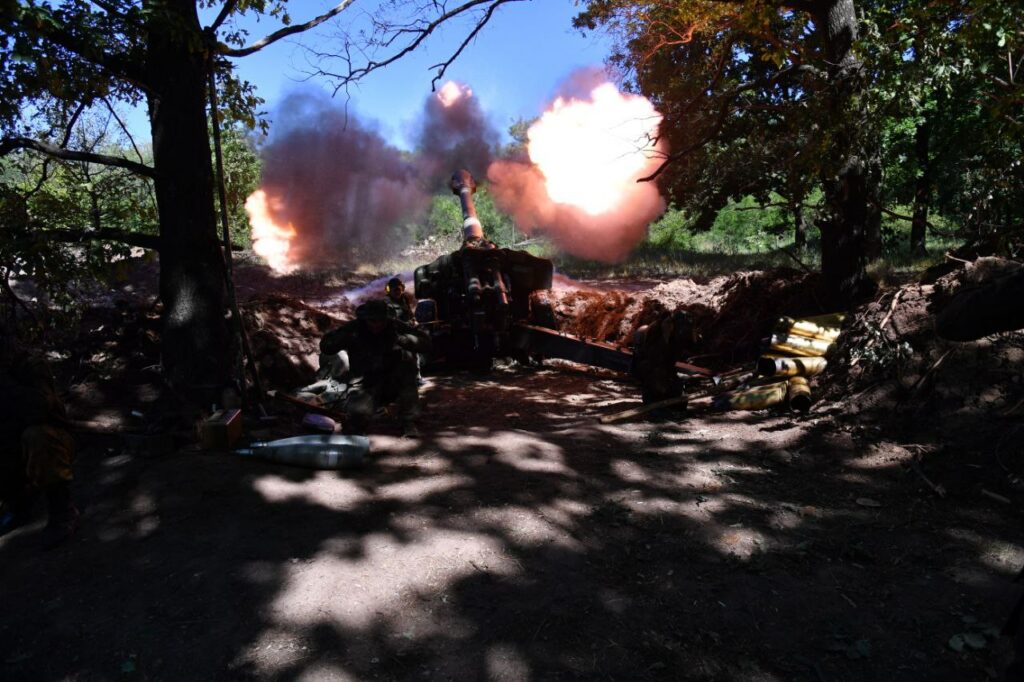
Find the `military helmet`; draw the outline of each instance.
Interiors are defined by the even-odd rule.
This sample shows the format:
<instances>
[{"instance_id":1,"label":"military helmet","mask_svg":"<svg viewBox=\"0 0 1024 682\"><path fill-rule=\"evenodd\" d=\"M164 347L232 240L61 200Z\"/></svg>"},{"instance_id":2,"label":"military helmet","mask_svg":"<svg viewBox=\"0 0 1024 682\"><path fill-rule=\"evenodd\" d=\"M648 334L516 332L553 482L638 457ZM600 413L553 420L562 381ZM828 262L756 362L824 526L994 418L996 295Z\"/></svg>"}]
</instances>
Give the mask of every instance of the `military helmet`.
<instances>
[{"instance_id":1,"label":"military helmet","mask_svg":"<svg viewBox=\"0 0 1024 682\"><path fill-rule=\"evenodd\" d=\"M393 291L403 291L405 287L401 279L397 277L392 277L385 286L385 292L390 293Z\"/></svg>"},{"instance_id":2,"label":"military helmet","mask_svg":"<svg viewBox=\"0 0 1024 682\"><path fill-rule=\"evenodd\" d=\"M361 304L356 310L356 319L369 321L374 320L382 321L395 318L393 307L385 300L379 299L374 299Z\"/></svg>"}]
</instances>

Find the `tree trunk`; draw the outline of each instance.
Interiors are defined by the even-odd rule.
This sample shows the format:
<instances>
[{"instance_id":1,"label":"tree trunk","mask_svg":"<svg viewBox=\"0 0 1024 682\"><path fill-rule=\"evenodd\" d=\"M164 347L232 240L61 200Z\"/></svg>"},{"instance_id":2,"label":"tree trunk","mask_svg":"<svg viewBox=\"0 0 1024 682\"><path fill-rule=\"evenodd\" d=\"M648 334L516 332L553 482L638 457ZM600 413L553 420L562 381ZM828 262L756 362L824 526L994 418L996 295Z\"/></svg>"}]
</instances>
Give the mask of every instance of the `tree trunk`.
<instances>
[{"instance_id":1,"label":"tree trunk","mask_svg":"<svg viewBox=\"0 0 1024 682\"><path fill-rule=\"evenodd\" d=\"M806 249L807 243L806 227L804 222L803 211L803 196L797 201L793 201L790 205L790 209L794 225L794 245L796 249L801 250Z\"/></svg>"},{"instance_id":2,"label":"tree trunk","mask_svg":"<svg viewBox=\"0 0 1024 682\"><path fill-rule=\"evenodd\" d=\"M867 158L866 167L867 214L865 226L865 261L869 262L880 259L883 254L882 213L882 207L880 195L882 168L881 159L876 149L864 152Z\"/></svg>"},{"instance_id":3,"label":"tree trunk","mask_svg":"<svg viewBox=\"0 0 1024 682\"><path fill-rule=\"evenodd\" d=\"M823 40L828 63L829 83L819 96L826 98L824 103L830 126L830 145L822 164L821 179L824 192L825 217L820 221L822 252L822 274L827 296L836 307L846 307L872 289L865 271L872 217L870 207L877 189L871 162L862 155L861 133L854 97L859 87L859 64L852 50L852 46L857 37L857 17L853 0L826 0L815 4L814 19Z\"/></svg>"},{"instance_id":4,"label":"tree trunk","mask_svg":"<svg viewBox=\"0 0 1024 682\"><path fill-rule=\"evenodd\" d=\"M915 132L915 152L918 168L918 175L915 185L914 202L910 238L910 251L912 256L922 257L926 255L926 232L929 209L929 202L931 191L931 179L929 155L929 143L930 133L928 124L925 120L917 128Z\"/></svg>"},{"instance_id":5,"label":"tree trunk","mask_svg":"<svg viewBox=\"0 0 1024 682\"><path fill-rule=\"evenodd\" d=\"M154 182L160 222L160 296L164 305L162 347L162 362L166 380L175 390L193 399L210 401L229 380L230 353L227 323L223 260L218 241L213 198L213 179L205 103L207 62L194 0L147 0L146 7L151 13L148 40L148 79L153 91L149 102L156 176Z\"/></svg>"},{"instance_id":6,"label":"tree trunk","mask_svg":"<svg viewBox=\"0 0 1024 682\"><path fill-rule=\"evenodd\" d=\"M712 193L705 205L690 228L694 232L705 232L710 230L716 221L719 214L724 207L728 204L729 198L729 192L723 188L717 188Z\"/></svg>"}]
</instances>

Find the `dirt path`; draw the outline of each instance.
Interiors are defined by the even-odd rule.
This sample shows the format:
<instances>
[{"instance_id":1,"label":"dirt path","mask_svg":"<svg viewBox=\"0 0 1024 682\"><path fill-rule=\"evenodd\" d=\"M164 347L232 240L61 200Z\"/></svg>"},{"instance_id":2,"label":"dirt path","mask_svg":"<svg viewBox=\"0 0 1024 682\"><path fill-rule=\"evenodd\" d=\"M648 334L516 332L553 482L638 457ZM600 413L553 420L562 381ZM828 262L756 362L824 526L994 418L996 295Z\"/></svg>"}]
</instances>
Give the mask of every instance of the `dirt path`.
<instances>
[{"instance_id":1,"label":"dirt path","mask_svg":"<svg viewBox=\"0 0 1024 682\"><path fill-rule=\"evenodd\" d=\"M422 439L375 436L373 461L358 473L309 472L188 451L161 458L129 457L114 442L91 441L80 460L79 493L87 506L82 533L68 546L44 555L31 547L40 524L0 539L0 680L424 679L437 680L683 679L726 680L985 680L997 663L990 638L982 651L953 652L946 643L957 633L981 633L1005 619L1014 590L1009 580L1024 561L1019 522L1004 505L965 490L940 499L907 467L913 448L892 444L890 435L820 417L801 422L762 414L695 417L679 422L600 426L593 417L627 406L634 391L610 379L550 370L502 370L485 382L464 376L438 378L428 387Z\"/></svg>"}]
</instances>

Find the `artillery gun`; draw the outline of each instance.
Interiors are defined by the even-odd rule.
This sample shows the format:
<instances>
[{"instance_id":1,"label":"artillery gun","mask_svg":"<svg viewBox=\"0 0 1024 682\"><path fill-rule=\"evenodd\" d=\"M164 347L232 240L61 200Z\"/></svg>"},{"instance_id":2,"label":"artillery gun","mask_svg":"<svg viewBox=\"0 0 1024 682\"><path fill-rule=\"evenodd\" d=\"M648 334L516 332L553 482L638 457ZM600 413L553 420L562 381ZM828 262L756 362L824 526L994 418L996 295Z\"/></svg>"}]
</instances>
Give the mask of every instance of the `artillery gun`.
<instances>
[{"instance_id":1,"label":"artillery gun","mask_svg":"<svg viewBox=\"0 0 1024 682\"><path fill-rule=\"evenodd\" d=\"M473 202L476 185L469 171L461 170L453 174L449 187L460 199L463 218L463 244L461 248L416 269L414 274L417 322L432 337L434 352L429 361L488 370L496 357L509 357L521 360L531 357L559 358L633 374L644 384L651 365L649 354L639 363L637 353L644 354L644 340L639 341L640 347L629 349L599 341L584 339L558 331L552 307L545 294L552 287L553 263L524 251L500 248L486 239ZM681 371L710 377L709 370L666 358L657 362L665 372Z\"/></svg>"}]
</instances>

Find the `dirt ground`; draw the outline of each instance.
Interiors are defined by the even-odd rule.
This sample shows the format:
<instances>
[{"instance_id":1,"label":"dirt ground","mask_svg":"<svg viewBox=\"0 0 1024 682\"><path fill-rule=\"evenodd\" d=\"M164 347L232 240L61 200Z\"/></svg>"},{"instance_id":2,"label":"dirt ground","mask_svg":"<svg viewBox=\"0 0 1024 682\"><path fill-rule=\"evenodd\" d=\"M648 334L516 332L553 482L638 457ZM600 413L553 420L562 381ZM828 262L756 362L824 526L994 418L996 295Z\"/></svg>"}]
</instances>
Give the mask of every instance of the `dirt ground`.
<instances>
[{"instance_id":1,"label":"dirt ground","mask_svg":"<svg viewBox=\"0 0 1024 682\"><path fill-rule=\"evenodd\" d=\"M1005 484L1008 450L992 447L1002 433L1016 433L1020 418L972 411L938 425L916 411L845 414L831 402L806 417L770 412L706 414L609 426L597 418L637 404L636 388L614 375L552 362L540 369L505 366L486 377L459 374L428 377L419 439L399 439L394 423L380 424L365 468L338 473L305 471L186 448L129 450L120 434L82 434L75 490L84 510L81 532L70 544L45 554L34 547L43 520L0 539L0 680L346 680L937 680L994 680L1005 662L1007 643L996 636L1021 588L1012 581L1024 562L1019 490ZM101 372L77 370L79 410L96 391L116 403ZM146 400L146 390L137 385L129 399ZM91 412L106 415L98 398Z\"/></svg>"}]
</instances>

